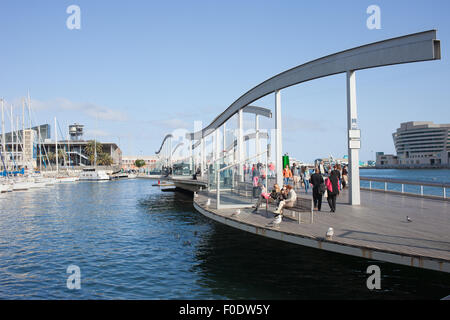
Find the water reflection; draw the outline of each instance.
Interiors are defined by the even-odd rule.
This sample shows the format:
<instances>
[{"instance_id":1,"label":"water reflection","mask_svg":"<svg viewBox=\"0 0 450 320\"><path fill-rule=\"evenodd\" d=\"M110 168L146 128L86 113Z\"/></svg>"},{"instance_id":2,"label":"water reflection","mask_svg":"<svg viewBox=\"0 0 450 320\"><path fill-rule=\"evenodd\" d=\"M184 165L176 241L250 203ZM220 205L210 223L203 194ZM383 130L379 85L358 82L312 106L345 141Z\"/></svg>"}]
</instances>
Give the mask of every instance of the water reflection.
<instances>
[{"instance_id":1,"label":"water reflection","mask_svg":"<svg viewBox=\"0 0 450 320\"><path fill-rule=\"evenodd\" d=\"M0 199L1 212L0 227L0 298L27 299L220 299L268 299L417 298L441 298L449 294L450 280L447 275L333 254L260 237L224 226L204 217L193 208L191 195L171 192L162 192L156 187L152 187L153 181L137 179L104 183L82 183L62 185L30 192L8 194ZM370 292L365 285L367 277L365 270L371 264L380 265L382 272L382 291ZM66 268L70 263L80 266L82 274L82 289L73 291L66 289Z\"/></svg>"}]
</instances>

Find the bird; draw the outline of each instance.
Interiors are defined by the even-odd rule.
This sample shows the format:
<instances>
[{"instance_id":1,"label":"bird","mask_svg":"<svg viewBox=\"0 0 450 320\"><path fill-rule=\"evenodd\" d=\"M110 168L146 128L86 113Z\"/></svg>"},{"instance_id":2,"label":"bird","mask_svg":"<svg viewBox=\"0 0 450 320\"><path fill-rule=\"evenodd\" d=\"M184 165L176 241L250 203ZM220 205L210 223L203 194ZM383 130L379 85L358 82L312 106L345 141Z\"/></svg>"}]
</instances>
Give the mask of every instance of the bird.
<instances>
[{"instance_id":1,"label":"bird","mask_svg":"<svg viewBox=\"0 0 450 320\"><path fill-rule=\"evenodd\" d=\"M232 215L232 216L236 216L240 214L241 212L240 208L239 210L238 208Z\"/></svg>"},{"instance_id":2,"label":"bird","mask_svg":"<svg viewBox=\"0 0 450 320\"><path fill-rule=\"evenodd\" d=\"M209 197L207 200L206 206L210 206L211 202L211 200Z\"/></svg>"},{"instance_id":3,"label":"bird","mask_svg":"<svg viewBox=\"0 0 450 320\"><path fill-rule=\"evenodd\" d=\"M334 235L334 231L332 227L329 227L329 228L326 234L327 239L332 239L333 235Z\"/></svg>"},{"instance_id":4,"label":"bird","mask_svg":"<svg viewBox=\"0 0 450 320\"><path fill-rule=\"evenodd\" d=\"M407 223L408 222L412 222L412 220L408 217L410 216L406 216Z\"/></svg>"},{"instance_id":5,"label":"bird","mask_svg":"<svg viewBox=\"0 0 450 320\"><path fill-rule=\"evenodd\" d=\"M279 225L282 221L282 215L280 214L276 216L272 222L273 225Z\"/></svg>"}]
</instances>

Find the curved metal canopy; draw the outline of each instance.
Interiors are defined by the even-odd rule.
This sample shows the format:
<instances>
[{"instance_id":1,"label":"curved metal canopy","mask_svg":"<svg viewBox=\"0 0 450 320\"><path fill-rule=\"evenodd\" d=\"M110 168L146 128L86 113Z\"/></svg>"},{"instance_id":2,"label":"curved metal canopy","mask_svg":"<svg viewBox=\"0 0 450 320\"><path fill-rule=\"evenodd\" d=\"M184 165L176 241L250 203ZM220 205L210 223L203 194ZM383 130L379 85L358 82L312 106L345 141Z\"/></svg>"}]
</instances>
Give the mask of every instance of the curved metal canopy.
<instances>
[{"instance_id":1,"label":"curved metal canopy","mask_svg":"<svg viewBox=\"0 0 450 320\"><path fill-rule=\"evenodd\" d=\"M167 134L169 135L166 135L162 142L162 143L158 151L155 152L155 154L159 154L161 151L164 144L166 140L173 137L173 135L171 134Z\"/></svg>"},{"instance_id":2,"label":"curved metal canopy","mask_svg":"<svg viewBox=\"0 0 450 320\"><path fill-rule=\"evenodd\" d=\"M174 155L174 154L178 148L184 145L184 144L185 143L182 142L178 143L174 149L173 148L172 155Z\"/></svg>"},{"instance_id":3,"label":"curved metal canopy","mask_svg":"<svg viewBox=\"0 0 450 320\"><path fill-rule=\"evenodd\" d=\"M246 141L257 138L256 137L256 132L245 135L243 136L244 141ZM267 132L259 132L259 137L263 139L265 139L269 138L269 136ZM234 140L234 143L230 144L225 150L227 152L237 145L237 140ZM199 139L197 142L192 145L192 150L193 150L200 145L201 141Z\"/></svg>"},{"instance_id":4,"label":"curved metal canopy","mask_svg":"<svg viewBox=\"0 0 450 320\"><path fill-rule=\"evenodd\" d=\"M218 116L206 127L200 131L193 133L187 133L186 138L190 140L197 140L203 137L205 137L212 133L235 114L232 114L226 118L222 116L223 113ZM244 106L243 111L245 113L251 113L256 115L260 115L268 118L272 118L272 113L270 109L265 108L257 106L249 106Z\"/></svg>"},{"instance_id":5,"label":"curved metal canopy","mask_svg":"<svg viewBox=\"0 0 450 320\"><path fill-rule=\"evenodd\" d=\"M295 67L272 77L256 86L241 96L234 102L207 127L201 131L192 134L188 134L187 138L192 140L204 137L231 117L241 109L247 106L251 103L267 95L282 89L304 82L328 76L346 72L385 66L415 62L441 59L440 41L436 39L436 29L385 40L357 47L326 56Z\"/></svg>"},{"instance_id":6,"label":"curved metal canopy","mask_svg":"<svg viewBox=\"0 0 450 320\"><path fill-rule=\"evenodd\" d=\"M257 138L256 137L256 133L253 133L243 136L244 142L249 140ZM237 140L234 140L234 142L228 146L225 150L227 152L228 152L232 149L237 146ZM259 135L259 137L265 139L269 138L269 136L267 132L260 132Z\"/></svg>"}]
</instances>

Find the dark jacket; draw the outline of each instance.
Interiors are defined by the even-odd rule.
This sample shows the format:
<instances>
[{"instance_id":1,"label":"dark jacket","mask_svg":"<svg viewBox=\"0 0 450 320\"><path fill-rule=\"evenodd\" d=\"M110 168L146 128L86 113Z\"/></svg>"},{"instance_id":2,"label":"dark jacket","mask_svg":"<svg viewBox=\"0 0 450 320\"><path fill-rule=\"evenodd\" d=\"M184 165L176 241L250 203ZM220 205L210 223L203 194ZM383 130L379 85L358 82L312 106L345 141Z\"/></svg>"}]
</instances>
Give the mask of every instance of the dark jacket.
<instances>
[{"instance_id":1,"label":"dark jacket","mask_svg":"<svg viewBox=\"0 0 450 320\"><path fill-rule=\"evenodd\" d=\"M313 185L313 189L319 190L318 189L321 183L324 183L324 180L321 174L317 173L314 173L310 178L310 183Z\"/></svg>"},{"instance_id":2,"label":"dark jacket","mask_svg":"<svg viewBox=\"0 0 450 320\"><path fill-rule=\"evenodd\" d=\"M335 194L339 194L339 186L340 172L337 170L333 170L330 174L329 178L332 185L332 187L333 191L331 193L329 189L328 192L334 195Z\"/></svg>"}]
</instances>

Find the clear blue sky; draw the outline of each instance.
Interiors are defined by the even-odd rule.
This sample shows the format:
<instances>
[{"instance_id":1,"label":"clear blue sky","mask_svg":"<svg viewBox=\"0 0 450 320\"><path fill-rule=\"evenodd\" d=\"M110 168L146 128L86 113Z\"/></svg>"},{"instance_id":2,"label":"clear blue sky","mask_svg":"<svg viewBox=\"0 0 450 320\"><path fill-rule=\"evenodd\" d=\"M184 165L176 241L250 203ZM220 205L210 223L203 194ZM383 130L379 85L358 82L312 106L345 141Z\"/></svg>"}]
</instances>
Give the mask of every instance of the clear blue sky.
<instances>
[{"instance_id":1,"label":"clear blue sky","mask_svg":"<svg viewBox=\"0 0 450 320\"><path fill-rule=\"evenodd\" d=\"M279 72L325 55L375 41L436 28L442 47L442 60L361 71L357 73L357 97L359 121L362 132L361 160L369 160L375 151L394 152L392 134L402 121L425 120L443 123L450 123L450 65L447 57L450 50L450 1L260 1L224 1L100 1L96 0L10 1L0 2L0 71L0 96L18 106L21 98L30 90L37 122L52 124L55 115L63 128L74 121L86 125L87 137L96 135L102 141L119 142L125 154L152 154L158 149L164 135L174 128L193 129L193 121L200 120L207 124L247 90ZM341 156L347 153L345 75L338 75L282 90L284 137L284 149L297 158L307 161L330 154ZM69 30L66 26L66 7L76 3L81 9L81 30ZM373 3L381 8L381 30L368 30L366 8ZM274 108L274 96L270 95L254 104ZM274 126L264 120L264 126Z\"/></svg>"}]
</instances>

